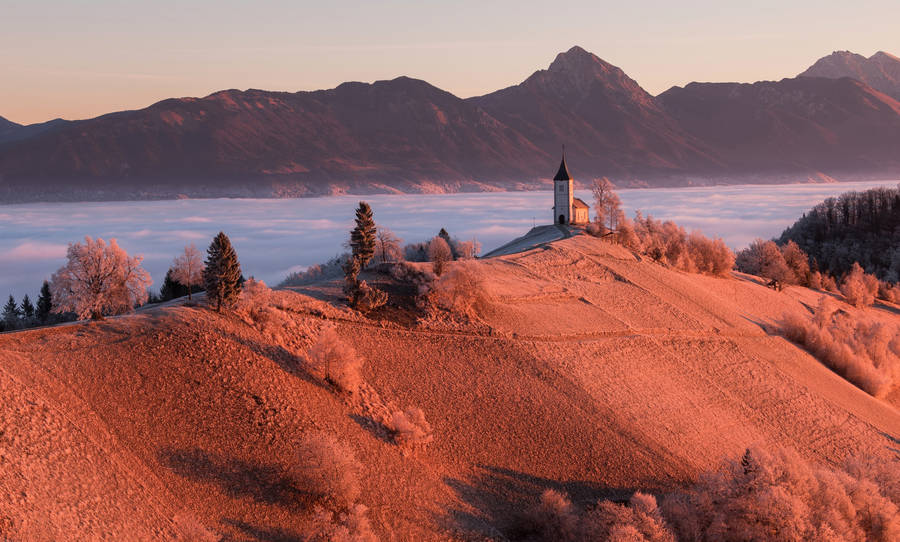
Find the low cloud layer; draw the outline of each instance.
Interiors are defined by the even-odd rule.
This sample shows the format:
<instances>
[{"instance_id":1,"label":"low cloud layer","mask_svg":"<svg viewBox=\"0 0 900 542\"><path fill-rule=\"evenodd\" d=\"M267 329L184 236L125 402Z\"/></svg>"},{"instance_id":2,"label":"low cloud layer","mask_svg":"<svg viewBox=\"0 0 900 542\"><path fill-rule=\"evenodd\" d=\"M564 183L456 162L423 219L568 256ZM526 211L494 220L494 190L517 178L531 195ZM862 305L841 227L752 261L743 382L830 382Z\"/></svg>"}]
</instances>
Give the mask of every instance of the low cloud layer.
<instances>
[{"instance_id":1,"label":"low cloud layer","mask_svg":"<svg viewBox=\"0 0 900 542\"><path fill-rule=\"evenodd\" d=\"M186 243L194 242L204 252L209 240L221 229L233 239L245 276L255 276L275 285L287 271L319 263L342 252L359 199L371 202L377 223L391 229L408 243L433 237L442 226L461 240L476 237L487 252L538 225L552 222L552 195L547 191L467 194L347 196L285 200L241 200L237 199L33 204L0 206L0 295L36 295L41 283L63 264L67 243L83 240L84 236L115 238L129 254L144 254L144 267L151 273L157 290L171 261ZM706 235L722 237L733 248L743 247L756 237L769 238L776 235L816 203L829 196L879 185L895 185L898 181L804 185L775 185L629 190L619 191L629 217L637 208L660 219L672 219L689 229L701 229ZM590 203L590 191L578 191L577 196Z\"/></svg>"}]
</instances>

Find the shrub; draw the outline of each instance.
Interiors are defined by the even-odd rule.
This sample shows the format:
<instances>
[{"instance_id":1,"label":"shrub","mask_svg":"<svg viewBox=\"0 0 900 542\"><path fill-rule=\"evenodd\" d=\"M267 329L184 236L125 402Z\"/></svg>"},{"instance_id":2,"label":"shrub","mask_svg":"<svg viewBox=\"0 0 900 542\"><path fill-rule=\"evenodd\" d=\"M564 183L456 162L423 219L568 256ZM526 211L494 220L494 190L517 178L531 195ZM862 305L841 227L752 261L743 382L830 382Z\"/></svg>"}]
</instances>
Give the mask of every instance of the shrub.
<instances>
[{"instance_id":1,"label":"shrub","mask_svg":"<svg viewBox=\"0 0 900 542\"><path fill-rule=\"evenodd\" d=\"M755 540L897 540L900 535L900 518L896 504L880 493L878 487L867 481L851 476L847 472L809 465L794 452L782 449L771 454L755 447L747 450L740 459L727 461L722 470L705 474L687 491L667 496L662 505L663 512L671 527L680 540L720 540L724 542Z\"/></svg>"},{"instance_id":2,"label":"shrub","mask_svg":"<svg viewBox=\"0 0 900 542\"><path fill-rule=\"evenodd\" d=\"M281 282L280 286L299 286L308 284L322 280L338 278L343 275L343 269L346 263L350 258L350 253L343 253L329 260L326 263L313 265L302 271L292 272Z\"/></svg>"},{"instance_id":3,"label":"shrub","mask_svg":"<svg viewBox=\"0 0 900 542\"><path fill-rule=\"evenodd\" d=\"M822 288L826 291L833 293L839 293L836 281L833 277L827 274L823 274L821 279L822 283Z\"/></svg>"},{"instance_id":4,"label":"shrub","mask_svg":"<svg viewBox=\"0 0 900 542\"><path fill-rule=\"evenodd\" d=\"M691 233L687 240L688 252L696 267L698 272L714 275L727 275L734 266L735 256L725 244L722 239L710 239L695 231Z\"/></svg>"},{"instance_id":5,"label":"shrub","mask_svg":"<svg viewBox=\"0 0 900 542\"><path fill-rule=\"evenodd\" d=\"M320 506L314 507L314 516L310 531L304 540L311 542L377 542L377 538L372 531L367 515L368 510L364 505L356 504L347 511L336 515L332 512Z\"/></svg>"},{"instance_id":6,"label":"shrub","mask_svg":"<svg viewBox=\"0 0 900 542\"><path fill-rule=\"evenodd\" d=\"M427 270L423 270L407 262L400 262L391 266L389 269L390 276L399 281L410 285L414 287L416 291L416 303L419 308L424 307L428 302L428 295L432 288L436 278L433 272Z\"/></svg>"},{"instance_id":7,"label":"shrub","mask_svg":"<svg viewBox=\"0 0 900 542\"><path fill-rule=\"evenodd\" d=\"M452 261L452 253L449 245L442 237L438 236L432 239L429 243L427 252L429 261L432 262L432 268L435 275L440 276L449 261Z\"/></svg>"},{"instance_id":8,"label":"shrub","mask_svg":"<svg viewBox=\"0 0 900 542\"><path fill-rule=\"evenodd\" d=\"M477 304L486 300L486 295L481 281L476 271L468 265L458 261L451 270L433 282L427 294L428 302L437 308L464 315L471 316Z\"/></svg>"},{"instance_id":9,"label":"shrub","mask_svg":"<svg viewBox=\"0 0 900 542\"><path fill-rule=\"evenodd\" d=\"M391 421L390 428L394 433L395 442L402 446L411 446L428 443L433 440L433 431L430 424L426 420L423 411L419 408L415 407L411 407L404 411L397 411L393 413Z\"/></svg>"},{"instance_id":10,"label":"shrub","mask_svg":"<svg viewBox=\"0 0 900 542\"><path fill-rule=\"evenodd\" d=\"M298 461L294 475L301 489L310 494L316 501L340 508L349 508L360 496L360 482L361 466L350 448L337 440L336 436L322 432L312 432L305 435L297 447Z\"/></svg>"},{"instance_id":11,"label":"shrub","mask_svg":"<svg viewBox=\"0 0 900 542\"><path fill-rule=\"evenodd\" d=\"M672 542L676 540L733 542L822 540L829 541L887 541L900 539L900 469L897 460L850 459L843 470L809 464L792 451L783 449L770 453L752 446L740 458L729 460L718 470L701 474L697 482L685 490L666 495L660 507L653 496L635 492L626 506L603 500L586 512L573 505L566 495L553 490L543 492L538 506L530 513L526 527L539 540L553 541L598 540Z\"/></svg>"},{"instance_id":12,"label":"shrub","mask_svg":"<svg viewBox=\"0 0 900 542\"><path fill-rule=\"evenodd\" d=\"M541 495L540 504L532 511L530 519L531 528L540 539L548 542L593 540L616 541L675 542L675 538L669 530L653 496L635 492L627 506L607 501L600 501L592 510L582 511L573 505L566 495L553 490L547 490Z\"/></svg>"},{"instance_id":13,"label":"shrub","mask_svg":"<svg viewBox=\"0 0 900 542\"><path fill-rule=\"evenodd\" d=\"M774 280L786 284L797 284L797 278L787 263L781 251L773 241L764 241L760 239L756 239L746 248L737 254L736 261L737 268L742 272Z\"/></svg>"},{"instance_id":14,"label":"shrub","mask_svg":"<svg viewBox=\"0 0 900 542\"><path fill-rule=\"evenodd\" d=\"M235 304L235 312L240 315L250 318L256 322L262 319L262 313L270 306L272 298L272 292L263 281L251 277L244 284Z\"/></svg>"},{"instance_id":15,"label":"shrub","mask_svg":"<svg viewBox=\"0 0 900 542\"><path fill-rule=\"evenodd\" d=\"M364 280L356 283L355 287L349 289L348 296L348 303L357 310L364 313L371 311L386 304L388 299L387 293L371 286Z\"/></svg>"},{"instance_id":16,"label":"shrub","mask_svg":"<svg viewBox=\"0 0 900 542\"><path fill-rule=\"evenodd\" d=\"M837 312L834 302L825 297L811 320L794 313L785 314L782 321L782 331L788 339L804 347L823 363L855 385L874 396L882 396L890 391L900 379L900 327L867 321L844 312Z\"/></svg>"},{"instance_id":17,"label":"shrub","mask_svg":"<svg viewBox=\"0 0 900 542\"><path fill-rule=\"evenodd\" d=\"M900 286L886 282L880 281L878 284L878 298L896 304L900 304Z\"/></svg>"},{"instance_id":18,"label":"shrub","mask_svg":"<svg viewBox=\"0 0 900 542\"><path fill-rule=\"evenodd\" d=\"M361 312L368 312L386 304L388 297L387 293L381 291L376 288L369 286L365 280L359 280L359 274L361 266L361 260L355 257L351 257L344 265L345 283L343 291L347 297L348 304Z\"/></svg>"},{"instance_id":19,"label":"shrub","mask_svg":"<svg viewBox=\"0 0 900 542\"><path fill-rule=\"evenodd\" d=\"M632 250L638 251L642 251L642 243L635 230L634 223L630 220L624 217L620 222L615 237L615 241L621 245Z\"/></svg>"},{"instance_id":20,"label":"shrub","mask_svg":"<svg viewBox=\"0 0 900 542\"><path fill-rule=\"evenodd\" d=\"M805 286L809 286L810 282L810 273L809 256L793 241L789 241L781 247L781 252L787 266L791 271L796 283Z\"/></svg>"},{"instance_id":21,"label":"shrub","mask_svg":"<svg viewBox=\"0 0 900 542\"><path fill-rule=\"evenodd\" d=\"M634 223L624 221L617 235L619 242L633 249L638 249L656 261L666 264L686 272L698 272L716 275L727 275L734 265L735 258L732 252L721 239L709 239L697 230L688 235L684 229L671 221L661 222L649 216L644 217L637 211Z\"/></svg>"},{"instance_id":22,"label":"shrub","mask_svg":"<svg viewBox=\"0 0 900 542\"><path fill-rule=\"evenodd\" d=\"M843 279L840 286L840 292L850 304L859 307L863 307L872 305L878 290L878 283L876 278L871 275L867 275L858 263L854 263L850 272Z\"/></svg>"},{"instance_id":23,"label":"shrub","mask_svg":"<svg viewBox=\"0 0 900 542\"><path fill-rule=\"evenodd\" d=\"M539 505L532 511L530 519L541 540L566 542L577 540L579 528L579 519L578 514L567 496L554 490L547 489L542 493Z\"/></svg>"},{"instance_id":24,"label":"shrub","mask_svg":"<svg viewBox=\"0 0 900 542\"><path fill-rule=\"evenodd\" d=\"M352 393L357 391L363 380L361 374L362 361L353 348L341 340L331 325L323 329L319 336L318 341L308 350L308 368L312 374L332 383L340 389Z\"/></svg>"}]
</instances>

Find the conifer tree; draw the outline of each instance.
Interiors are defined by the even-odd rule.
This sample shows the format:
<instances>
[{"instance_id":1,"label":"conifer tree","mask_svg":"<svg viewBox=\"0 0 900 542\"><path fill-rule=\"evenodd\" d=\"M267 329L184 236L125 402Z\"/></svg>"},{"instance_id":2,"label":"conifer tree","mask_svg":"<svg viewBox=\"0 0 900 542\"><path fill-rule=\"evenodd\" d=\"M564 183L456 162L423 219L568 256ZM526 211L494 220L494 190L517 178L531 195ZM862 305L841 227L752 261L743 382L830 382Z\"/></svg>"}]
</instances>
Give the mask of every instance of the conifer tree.
<instances>
[{"instance_id":1,"label":"conifer tree","mask_svg":"<svg viewBox=\"0 0 900 542\"><path fill-rule=\"evenodd\" d=\"M241 291L241 270L236 253L231 244L230 240L224 232L219 232L208 248L206 264L203 274L208 303L215 306L217 312L220 312L222 307L235 301Z\"/></svg>"},{"instance_id":2,"label":"conifer tree","mask_svg":"<svg viewBox=\"0 0 900 542\"><path fill-rule=\"evenodd\" d=\"M35 308L28 295L26 294L23 298L20 307L20 313L25 319L27 323L30 323L33 319L35 315Z\"/></svg>"},{"instance_id":3,"label":"conifer tree","mask_svg":"<svg viewBox=\"0 0 900 542\"><path fill-rule=\"evenodd\" d=\"M353 258L358 260L360 268L364 268L372 259L375 251L376 237L376 226L373 217L373 213L371 208L368 203L361 201L356 211L356 226L351 232L350 246L352 250Z\"/></svg>"},{"instance_id":4,"label":"conifer tree","mask_svg":"<svg viewBox=\"0 0 900 542\"><path fill-rule=\"evenodd\" d=\"M20 315L19 309L15 301L14 297L10 294L7 302L3 309L2 316L7 330L15 329L18 327Z\"/></svg>"},{"instance_id":5,"label":"conifer tree","mask_svg":"<svg viewBox=\"0 0 900 542\"><path fill-rule=\"evenodd\" d=\"M46 323L53 307L52 304L52 296L49 285L49 282L45 280L42 285L37 303L36 312L36 316L41 323Z\"/></svg>"},{"instance_id":6,"label":"conifer tree","mask_svg":"<svg viewBox=\"0 0 900 542\"><path fill-rule=\"evenodd\" d=\"M173 270L171 267L167 272L160 290L160 301L168 301L186 295L189 289L173 278Z\"/></svg>"}]
</instances>

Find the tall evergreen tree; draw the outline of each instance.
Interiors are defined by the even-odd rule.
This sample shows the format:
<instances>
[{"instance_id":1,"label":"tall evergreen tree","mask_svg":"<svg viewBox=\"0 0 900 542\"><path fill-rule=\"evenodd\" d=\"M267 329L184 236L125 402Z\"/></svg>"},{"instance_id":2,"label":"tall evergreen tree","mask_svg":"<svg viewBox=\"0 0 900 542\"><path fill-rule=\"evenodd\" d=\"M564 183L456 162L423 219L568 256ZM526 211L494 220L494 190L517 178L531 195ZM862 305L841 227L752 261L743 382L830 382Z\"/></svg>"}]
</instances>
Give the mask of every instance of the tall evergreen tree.
<instances>
[{"instance_id":1,"label":"tall evergreen tree","mask_svg":"<svg viewBox=\"0 0 900 542\"><path fill-rule=\"evenodd\" d=\"M236 253L231 244L230 240L224 232L219 232L208 248L206 264L203 274L208 303L215 306L217 312L220 312L222 307L235 301L241 290L241 270Z\"/></svg>"},{"instance_id":2,"label":"tall evergreen tree","mask_svg":"<svg viewBox=\"0 0 900 542\"><path fill-rule=\"evenodd\" d=\"M50 291L49 282L45 280L42 285L37 303L36 312L36 316L41 323L46 323L48 320L53 307L52 300L52 296Z\"/></svg>"},{"instance_id":3,"label":"tall evergreen tree","mask_svg":"<svg viewBox=\"0 0 900 542\"><path fill-rule=\"evenodd\" d=\"M373 212L368 203L361 201L356 211L356 226L351 232L350 246L352 250L353 258L358 260L360 268L364 268L371 260L374 256L376 240L376 226L373 217Z\"/></svg>"},{"instance_id":4,"label":"tall evergreen tree","mask_svg":"<svg viewBox=\"0 0 900 542\"><path fill-rule=\"evenodd\" d=\"M2 316L7 330L15 329L18 327L20 318L20 312L18 306L15 301L14 297L10 294L7 302L3 309Z\"/></svg>"},{"instance_id":5,"label":"tall evergreen tree","mask_svg":"<svg viewBox=\"0 0 900 542\"><path fill-rule=\"evenodd\" d=\"M28 295L26 294L23 298L20 307L20 313L25 319L29 323L34 318L35 314L35 308Z\"/></svg>"}]
</instances>

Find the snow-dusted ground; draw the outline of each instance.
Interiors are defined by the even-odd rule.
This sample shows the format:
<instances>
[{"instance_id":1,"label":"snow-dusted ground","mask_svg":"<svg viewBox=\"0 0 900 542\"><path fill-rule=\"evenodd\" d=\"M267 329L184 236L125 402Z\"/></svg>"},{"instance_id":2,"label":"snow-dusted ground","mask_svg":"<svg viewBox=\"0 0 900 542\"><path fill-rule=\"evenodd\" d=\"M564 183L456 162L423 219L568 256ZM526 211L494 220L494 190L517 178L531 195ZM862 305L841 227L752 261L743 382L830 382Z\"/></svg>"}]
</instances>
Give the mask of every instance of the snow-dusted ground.
<instances>
[{"instance_id":1,"label":"snow-dusted ground","mask_svg":"<svg viewBox=\"0 0 900 542\"><path fill-rule=\"evenodd\" d=\"M287 272L324 261L342 251L358 200L365 199L372 204L377 222L392 229L409 243L434 236L442 226L462 239L477 237L486 253L551 219L551 195L547 192L512 192L433 195L382 195L283 200L261 199L148 201L0 205L0 296L29 294L35 297L42 281L63 263L67 243L80 240L86 235L114 238L131 254L143 254L157 290L173 257L190 241L204 250L215 233L224 230L235 244L245 272L273 284L279 282ZM756 237L773 237L817 202L829 196L879 185L896 185L896 180L878 182L788 185L754 185L662 189L620 190L620 195L629 216L637 209L722 238L733 247L742 247ZM591 202L589 191L577 191L580 198Z\"/></svg>"},{"instance_id":2,"label":"snow-dusted ground","mask_svg":"<svg viewBox=\"0 0 900 542\"><path fill-rule=\"evenodd\" d=\"M900 389L881 400L867 395L774 332L785 312L806 316L826 294L793 285L778 293L751 276L711 277L674 271L612 244L582 234L532 250L467 265L480 286L475 321L452 320L438 313L409 324L373 319L286 289L255 300L268 311L217 314L201 307L149 307L137 314L105 321L0 335L0 530L12 540L199 540L176 534L175 516L184 514L233 541L303 540L313 511L297 473L297 444L309 430L336 435L361 462L361 498L381 540L506 540L546 488L565 491L583 505L601 498L626 498L634 489L660 494L681 486L755 444L767 450L787 445L814 464L839 465L848 457L896 460L900 431ZM334 393L302 369L306 352L327 325L364 357L362 392L353 397ZM399 448L385 432L383 414L409 406L421 408L434 430L434 441L412 452ZM859 309L837 302L846 313L895 325L898 307L882 305ZM316 286L340 289L339 281Z\"/></svg>"}]
</instances>

